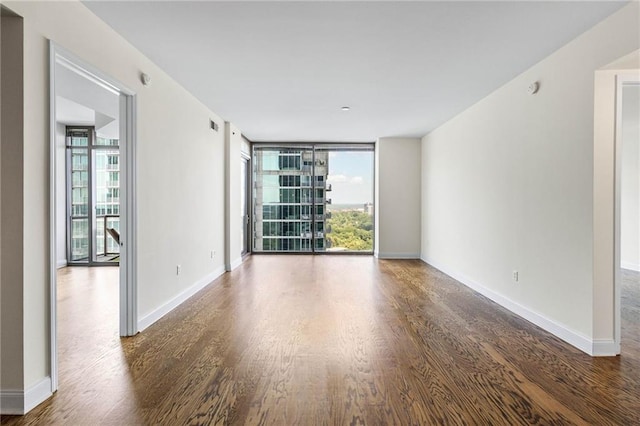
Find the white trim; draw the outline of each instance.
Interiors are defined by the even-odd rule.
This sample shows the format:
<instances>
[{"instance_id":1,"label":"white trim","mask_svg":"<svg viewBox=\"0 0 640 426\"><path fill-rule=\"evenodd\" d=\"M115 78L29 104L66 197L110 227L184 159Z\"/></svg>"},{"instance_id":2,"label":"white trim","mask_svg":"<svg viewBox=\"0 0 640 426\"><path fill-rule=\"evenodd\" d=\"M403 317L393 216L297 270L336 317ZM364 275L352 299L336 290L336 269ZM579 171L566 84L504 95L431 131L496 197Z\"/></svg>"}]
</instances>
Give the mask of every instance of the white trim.
<instances>
[{"instance_id":1,"label":"white trim","mask_svg":"<svg viewBox=\"0 0 640 426\"><path fill-rule=\"evenodd\" d=\"M25 391L19 390L0 390L0 414L5 415L24 415L37 406L52 396L51 385L51 377L46 377Z\"/></svg>"},{"instance_id":2,"label":"white trim","mask_svg":"<svg viewBox=\"0 0 640 426\"><path fill-rule=\"evenodd\" d=\"M56 62L62 66L73 72L86 79L109 92L115 95L119 95L121 90L115 85L110 83L104 79L99 78L92 72L85 69L74 61L62 55L56 55Z\"/></svg>"},{"instance_id":3,"label":"white trim","mask_svg":"<svg viewBox=\"0 0 640 426\"><path fill-rule=\"evenodd\" d=\"M244 257L240 256L230 263L230 265L226 265L226 269L227 271L231 271L233 270L242 264L243 260L243 258Z\"/></svg>"},{"instance_id":4,"label":"white trim","mask_svg":"<svg viewBox=\"0 0 640 426\"><path fill-rule=\"evenodd\" d=\"M640 74L637 71L633 72L622 72L616 75L615 120L614 147L614 228L614 256L613 260L614 278L614 346L620 354L621 343L621 302L622 298L621 293L621 217L621 186L622 152L622 142L618 136L621 135L622 123L622 90L624 85L635 85L640 84Z\"/></svg>"},{"instance_id":5,"label":"white trim","mask_svg":"<svg viewBox=\"0 0 640 426\"><path fill-rule=\"evenodd\" d=\"M65 267L68 265L67 259L61 259L63 260L58 260L56 263L56 267L57 269Z\"/></svg>"},{"instance_id":6,"label":"white trim","mask_svg":"<svg viewBox=\"0 0 640 426\"><path fill-rule=\"evenodd\" d=\"M57 204L56 177L57 173L56 160L56 98L55 81L56 45L49 39L49 110L50 114L49 169L49 248L49 287L49 344L51 391L52 393L56 391L58 386L57 370L57 255Z\"/></svg>"},{"instance_id":7,"label":"white trim","mask_svg":"<svg viewBox=\"0 0 640 426\"><path fill-rule=\"evenodd\" d=\"M184 302L199 291L211 283L226 272L224 267L219 267L219 268L196 282L191 286L178 294L173 298L140 319L137 324L139 331L142 331L157 321Z\"/></svg>"},{"instance_id":8,"label":"white trim","mask_svg":"<svg viewBox=\"0 0 640 426\"><path fill-rule=\"evenodd\" d=\"M25 413L27 413L34 408L52 396L54 392L50 391L52 386L50 377L46 377L28 389L27 389L25 393L24 404L24 409Z\"/></svg>"},{"instance_id":9,"label":"white trim","mask_svg":"<svg viewBox=\"0 0 640 426\"><path fill-rule=\"evenodd\" d=\"M108 90L113 90L115 94L135 95L137 93L121 82L107 75L89 63L80 58L70 51L50 40L50 44L54 49L54 59L69 69L70 63L75 69L75 71L84 76L90 75L91 76L90 80L93 82L102 86Z\"/></svg>"},{"instance_id":10,"label":"white trim","mask_svg":"<svg viewBox=\"0 0 640 426\"><path fill-rule=\"evenodd\" d=\"M20 390L0 390L0 414L5 415L21 415L25 414L24 405L24 391Z\"/></svg>"},{"instance_id":11,"label":"white trim","mask_svg":"<svg viewBox=\"0 0 640 426\"><path fill-rule=\"evenodd\" d=\"M121 186L120 191L121 211L125 215L121 215L120 226L121 239L120 244L120 287L119 291L120 297L120 336L132 336L138 332L137 323L138 319L137 310L137 210L136 202L137 198L135 185L136 179L137 162L136 153L136 96L121 93L119 110L120 116L120 147L121 162L124 166L121 170Z\"/></svg>"},{"instance_id":12,"label":"white trim","mask_svg":"<svg viewBox=\"0 0 640 426\"><path fill-rule=\"evenodd\" d=\"M640 272L640 264L633 264L635 263L621 261L621 268L624 269L633 271Z\"/></svg>"},{"instance_id":13,"label":"white trim","mask_svg":"<svg viewBox=\"0 0 640 426\"><path fill-rule=\"evenodd\" d=\"M498 304L541 328L586 353L592 356L602 356L604 355L595 353L595 342L588 337L571 329L566 326L551 319L500 294L486 287L465 275L452 270L443 265L433 261L423 256L421 260L445 273L463 284L488 298ZM605 347L598 344L598 350L605 352Z\"/></svg>"},{"instance_id":14,"label":"white trim","mask_svg":"<svg viewBox=\"0 0 640 426\"><path fill-rule=\"evenodd\" d=\"M599 357L614 356L620 354L620 345L611 339L603 340L594 339L592 345L592 349L590 355Z\"/></svg>"},{"instance_id":15,"label":"white trim","mask_svg":"<svg viewBox=\"0 0 640 426\"><path fill-rule=\"evenodd\" d=\"M420 259L420 253L392 252L374 252L374 256L381 259Z\"/></svg>"}]
</instances>

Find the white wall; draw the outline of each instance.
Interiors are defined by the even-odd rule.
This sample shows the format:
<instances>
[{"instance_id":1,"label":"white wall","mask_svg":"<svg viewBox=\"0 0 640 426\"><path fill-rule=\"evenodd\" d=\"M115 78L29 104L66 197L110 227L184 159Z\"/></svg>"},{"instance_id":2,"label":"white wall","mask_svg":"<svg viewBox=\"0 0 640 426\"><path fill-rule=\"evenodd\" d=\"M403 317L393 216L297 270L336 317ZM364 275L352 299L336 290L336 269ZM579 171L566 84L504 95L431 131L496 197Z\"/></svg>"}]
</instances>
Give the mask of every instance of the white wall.
<instances>
[{"instance_id":1,"label":"white wall","mask_svg":"<svg viewBox=\"0 0 640 426\"><path fill-rule=\"evenodd\" d=\"M622 158L621 181L621 227L620 234L621 254L621 268L640 271L640 85L623 87L622 112Z\"/></svg>"},{"instance_id":2,"label":"white wall","mask_svg":"<svg viewBox=\"0 0 640 426\"><path fill-rule=\"evenodd\" d=\"M638 4L633 2L459 115L424 137L422 143L422 258L497 301L587 352L593 352L593 215L594 71L639 47ZM540 91L535 95L527 95L527 87L534 81L540 81ZM513 271L518 271L519 282L513 280Z\"/></svg>"},{"instance_id":3,"label":"white wall","mask_svg":"<svg viewBox=\"0 0 640 426\"><path fill-rule=\"evenodd\" d=\"M0 91L0 119L1 123L0 138L0 222L1 231L0 248L0 331L1 335L0 354L0 389L5 390L16 391L24 388L24 363L23 302L26 303L22 286L24 266L23 251L23 235L24 231L23 212L24 176L25 171L23 147L23 66L23 46L22 41L23 21L16 17L6 15L3 9L0 24ZM18 398L8 398L4 395L0 395L0 405L4 411L7 406L9 411L18 412L25 404Z\"/></svg>"},{"instance_id":4,"label":"white wall","mask_svg":"<svg viewBox=\"0 0 640 426\"><path fill-rule=\"evenodd\" d=\"M150 324L194 291L208 283L224 271L223 255L211 260L210 250L224 253L224 132L215 132L208 127L210 118L222 124L222 119L208 109L78 2L3 2L24 18L24 82L24 110L29 124L24 126L24 240L23 258L28 260L24 268L24 331L23 366L16 365L15 370L24 375L24 389L30 389L46 380L49 374L49 342L48 294L49 232L49 127L48 42L49 38L92 65L126 85L137 93L137 104L138 284L138 311L141 328ZM140 71L152 76L151 86L142 86L139 80ZM182 264L182 274L176 275L176 264Z\"/></svg>"},{"instance_id":5,"label":"white wall","mask_svg":"<svg viewBox=\"0 0 640 426\"><path fill-rule=\"evenodd\" d=\"M384 258L418 258L420 254L420 212L421 202L420 181L421 177L420 168L420 158L421 144L419 138L381 138L376 141L375 164L375 184L376 188L375 207L375 243L374 252L377 257Z\"/></svg>"}]
</instances>

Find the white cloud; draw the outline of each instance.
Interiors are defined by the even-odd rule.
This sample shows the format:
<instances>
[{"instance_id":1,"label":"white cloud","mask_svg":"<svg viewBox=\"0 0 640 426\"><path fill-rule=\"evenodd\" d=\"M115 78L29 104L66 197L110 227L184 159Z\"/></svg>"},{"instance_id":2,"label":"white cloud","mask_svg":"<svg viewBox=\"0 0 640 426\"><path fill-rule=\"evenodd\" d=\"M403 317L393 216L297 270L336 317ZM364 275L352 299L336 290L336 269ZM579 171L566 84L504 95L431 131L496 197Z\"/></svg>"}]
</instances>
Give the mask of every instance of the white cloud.
<instances>
[{"instance_id":1,"label":"white cloud","mask_svg":"<svg viewBox=\"0 0 640 426\"><path fill-rule=\"evenodd\" d=\"M339 175L328 175L327 178L327 182L332 183L343 183L349 181L349 177L345 175L341 174L337 174Z\"/></svg>"},{"instance_id":2,"label":"white cloud","mask_svg":"<svg viewBox=\"0 0 640 426\"><path fill-rule=\"evenodd\" d=\"M363 184L364 180L362 176L353 176L353 177L342 174L335 175L327 175L327 182L333 184L353 184L358 185Z\"/></svg>"}]
</instances>

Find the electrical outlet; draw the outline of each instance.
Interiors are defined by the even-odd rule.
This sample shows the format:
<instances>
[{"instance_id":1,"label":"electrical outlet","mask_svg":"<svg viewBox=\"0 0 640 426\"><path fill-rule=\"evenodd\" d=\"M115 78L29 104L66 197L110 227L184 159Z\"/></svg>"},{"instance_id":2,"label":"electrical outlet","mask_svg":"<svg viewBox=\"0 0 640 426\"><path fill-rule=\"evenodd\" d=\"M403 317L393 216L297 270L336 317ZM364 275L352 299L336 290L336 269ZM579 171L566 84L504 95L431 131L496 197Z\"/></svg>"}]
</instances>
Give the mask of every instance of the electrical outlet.
<instances>
[{"instance_id":1,"label":"electrical outlet","mask_svg":"<svg viewBox=\"0 0 640 426\"><path fill-rule=\"evenodd\" d=\"M176 268L176 275L180 275L181 271L181 265L178 264Z\"/></svg>"},{"instance_id":2,"label":"electrical outlet","mask_svg":"<svg viewBox=\"0 0 640 426\"><path fill-rule=\"evenodd\" d=\"M512 274L514 282L518 282L519 280L519 272L516 270L514 270Z\"/></svg>"},{"instance_id":3,"label":"electrical outlet","mask_svg":"<svg viewBox=\"0 0 640 426\"><path fill-rule=\"evenodd\" d=\"M211 260L212 258L213 260L215 256L215 252L213 249L210 253Z\"/></svg>"}]
</instances>

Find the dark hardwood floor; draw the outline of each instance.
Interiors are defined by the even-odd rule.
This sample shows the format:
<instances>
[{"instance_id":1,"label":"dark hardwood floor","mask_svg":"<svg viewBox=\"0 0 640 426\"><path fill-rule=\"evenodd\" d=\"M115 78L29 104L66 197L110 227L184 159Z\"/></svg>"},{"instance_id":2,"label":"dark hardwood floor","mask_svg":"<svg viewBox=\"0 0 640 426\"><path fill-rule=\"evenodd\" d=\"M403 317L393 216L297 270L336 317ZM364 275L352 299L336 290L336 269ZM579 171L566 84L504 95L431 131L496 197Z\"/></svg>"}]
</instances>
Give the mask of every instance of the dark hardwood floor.
<instances>
[{"instance_id":1,"label":"dark hardwood floor","mask_svg":"<svg viewBox=\"0 0 640 426\"><path fill-rule=\"evenodd\" d=\"M615 358L592 358L502 308L435 269L417 260L379 260L364 256L250 256L236 271L226 274L138 336L124 339L117 338L117 268L67 269L60 274L60 388L56 395L24 417L2 417L2 425L56 424L89 425L275 424L280 425L396 425L465 424L474 425L561 424L640 425L640 274L625 271L623 295L623 354Z\"/></svg>"}]
</instances>

